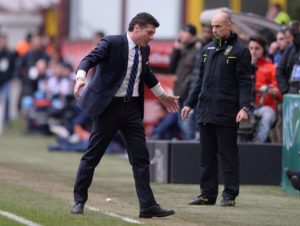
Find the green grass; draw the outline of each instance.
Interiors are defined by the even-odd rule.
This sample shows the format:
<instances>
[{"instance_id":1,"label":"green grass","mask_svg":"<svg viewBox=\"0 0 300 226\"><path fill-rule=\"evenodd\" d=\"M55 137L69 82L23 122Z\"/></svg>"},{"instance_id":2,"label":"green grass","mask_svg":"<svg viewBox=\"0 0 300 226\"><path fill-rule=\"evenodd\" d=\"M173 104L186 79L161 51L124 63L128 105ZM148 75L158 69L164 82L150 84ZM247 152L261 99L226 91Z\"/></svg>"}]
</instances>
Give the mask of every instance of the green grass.
<instances>
[{"instance_id":1,"label":"green grass","mask_svg":"<svg viewBox=\"0 0 300 226\"><path fill-rule=\"evenodd\" d=\"M5 217L1 216L0 215L0 220L1 226L22 226L24 225L20 223L20 224L13 220L11 220Z\"/></svg>"},{"instance_id":2,"label":"green grass","mask_svg":"<svg viewBox=\"0 0 300 226\"><path fill-rule=\"evenodd\" d=\"M217 205L208 207L188 206L187 202L199 194L199 185L165 184L152 183L152 187L157 200L163 207L172 208L176 211L176 215L163 219L138 219L138 203L134 187L131 169L128 161L115 155L105 155L95 173L94 180L89 192L89 200L86 205L100 208L99 213L86 209L84 216L73 216L69 213L72 201L72 193L75 176L81 155L77 153L70 153L48 152L46 146L54 142L55 139L36 136L22 136L16 126L4 133L0 140L0 210L7 211L43 225L58 226L78 225L82 226L105 225L135 225L104 214L106 212L113 212L119 215L133 218L142 222L146 225L185 225L242 226L246 225L271 226L299 225L300 219L299 211L300 207L300 198L296 196L291 196L282 192L280 186L248 186L242 185L236 207L232 208L223 208L219 205L220 197L217 201ZM0 215L0 225L21 225ZM110 202L105 201L107 197L111 198Z\"/></svg>"},{"instance_id":3,"label":"green grass","mask_svg":"<svg viewBox=\"0 0 300 226\"><path fill-rule=\"evenodd\" d=\"M95 214L92 212L90 212L84 216L77 217L69 214L69 204L61 199L54 198L49 195L38 192L34 192L30 189L25 188L21 186L17 186L4 183L2 183L0 189L0 193L5 195L0 198L0 209L13 213L17 215L46 226L49 225L72 225L76 226L87 225L99 225L99 221L103 225L132 225L124 223L119 220L100 214ZM20 225L17 223L13 224L12 220L10 225ZM0 225L3 225L1 221Z\"/></svg>"}]
</instances>

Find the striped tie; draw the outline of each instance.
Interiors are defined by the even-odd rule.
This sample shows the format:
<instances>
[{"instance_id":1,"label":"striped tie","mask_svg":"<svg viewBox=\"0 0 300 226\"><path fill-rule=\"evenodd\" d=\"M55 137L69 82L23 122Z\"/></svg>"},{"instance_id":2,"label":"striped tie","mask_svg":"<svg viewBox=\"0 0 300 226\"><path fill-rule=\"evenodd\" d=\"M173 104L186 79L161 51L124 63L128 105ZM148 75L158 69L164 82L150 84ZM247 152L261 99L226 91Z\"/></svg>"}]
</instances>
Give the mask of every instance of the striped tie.
<instances>
[{"instance_id":1,"label":"striped tie","mask_svg":"<svg viewBox=\"0 0 300 226\"><path fill-rule=\"evenodd\" d=\"M139 59L138 46L135 46L135 51L134 60L132 68L130 75L127 91L126 95L127 97L131 97L133 93L133 90L136 77L138 68Z\"/></svg>"}]
</instances>

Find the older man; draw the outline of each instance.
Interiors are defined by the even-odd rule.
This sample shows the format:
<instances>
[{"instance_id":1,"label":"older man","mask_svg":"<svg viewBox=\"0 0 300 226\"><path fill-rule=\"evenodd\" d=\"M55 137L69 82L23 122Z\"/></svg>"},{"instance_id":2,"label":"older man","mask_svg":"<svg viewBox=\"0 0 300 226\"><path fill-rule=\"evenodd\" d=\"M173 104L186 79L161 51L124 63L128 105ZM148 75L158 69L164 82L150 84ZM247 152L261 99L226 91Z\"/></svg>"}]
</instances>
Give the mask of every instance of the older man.
<instances>
[{"instance_id":1,"label":"older man","mask_svg":"<svg viewBox=\"0 0 300 226\"><path fill-rule=\"evenodd\" d=\"M223 172L224 184L223 198L221 202L221 206L234 206L236 197L239 193L239 162L237 142L237 135L238 123L248 118L248 112L251 99L251 56L247 47L238 40L238 36L231 31L231 20L229 15L225 12L221 11L212 18L211 24L214 40L204 47L202 51L202 59L199 72L199 77L194 87L187 100L186 105L182 111L182 117L186 119L190 110L196 106L197 120L199 124L200 131L201 157L201 175L200 182L201 194L195 199L188 204L195 205L215 205L218 193L218 154Z\"/></svg>"}]
</instances>

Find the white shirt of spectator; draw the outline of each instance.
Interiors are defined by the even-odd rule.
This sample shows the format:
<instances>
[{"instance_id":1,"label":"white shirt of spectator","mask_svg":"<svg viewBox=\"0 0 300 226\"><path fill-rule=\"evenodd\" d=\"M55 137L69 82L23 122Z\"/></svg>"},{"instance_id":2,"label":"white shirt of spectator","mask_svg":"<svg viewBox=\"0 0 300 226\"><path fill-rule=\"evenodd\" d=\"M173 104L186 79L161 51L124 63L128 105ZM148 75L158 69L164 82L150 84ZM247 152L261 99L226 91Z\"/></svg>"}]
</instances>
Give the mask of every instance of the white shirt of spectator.
<instances>
[{"instance_id":1,"label":"white shirt of spectator","mask_svg":"<svg viewBox=\"0 0 300 226\"><path fill-rule=\"evenodd\" d=\"M47 93L51 96L59 94L60 95L65 96L69 94L72 94L73 84L73 83L70 78L60 78L60 79L54 76L52 77L50 77L47 84Z\"/></svg>"},{"instance_id":2,"label":"white shirt of spectator","mask_svg":"<svg viewBox=\"0 0 300 226\"><path fill-rule=\"evenodd\" d=\"M31 80L36 80L37 79L39 74L37 68L33 66L29 68L28 75Z\"/></svg>"},{"instance_id":3,"label":"white shirt of spectator","mask_svg":"<svg viewBox=\"0 0 300 226\"><path fill-rule=\"evenodd\" d=\"M9 66L9 60L7 58L3 58L2 60L1 58L0 65L0 71L3 72L7 71Z\"/></svg>"}]
</instances>

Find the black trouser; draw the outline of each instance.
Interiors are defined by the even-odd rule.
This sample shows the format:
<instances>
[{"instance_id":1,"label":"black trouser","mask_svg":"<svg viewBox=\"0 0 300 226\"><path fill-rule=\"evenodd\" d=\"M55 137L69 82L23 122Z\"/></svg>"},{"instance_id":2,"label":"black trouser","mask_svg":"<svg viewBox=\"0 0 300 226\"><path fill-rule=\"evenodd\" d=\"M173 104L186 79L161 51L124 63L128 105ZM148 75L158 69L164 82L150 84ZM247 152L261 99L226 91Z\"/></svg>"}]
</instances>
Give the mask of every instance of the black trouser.
<instances>
[{"instance_id":1,"label":"black trouser","mask_svg":"<svg viewBox=\"0 0 300 226\"><path fill-rule=\"evenodd\" d=\"M136 189L141 209L142 208L146 208L155 204L156 204L153 193L150 187L149 158L149 154L146 145L143 123L138 101L125 102L115 97L104 112L99 116L93 119L92 132L87 150L82 156L78 171L74 189L74 196L75 202L86 202L88 198L88 189L91 184L95 168L100 161L107 147L118 130L120 130L125 139L128 154L130 163L132 166Z\"/></svg>"},{"instance_id":2,"label":"black trouser","mask_svg":"<svg viewBox=\"0 0 300 226\"><path fill-rule=\"evenodd\" d=\"M222 126L213 124L206 124L200 123L200 132L201 156L201 175L200 182L201 194L204 194L210 197L217 197L218 193L218 154L223 174L224 182L224 186L223 197L227 197L234 198L239 194L239 160L237 142L237 127Z\"/></svg>"}]
</instances>

